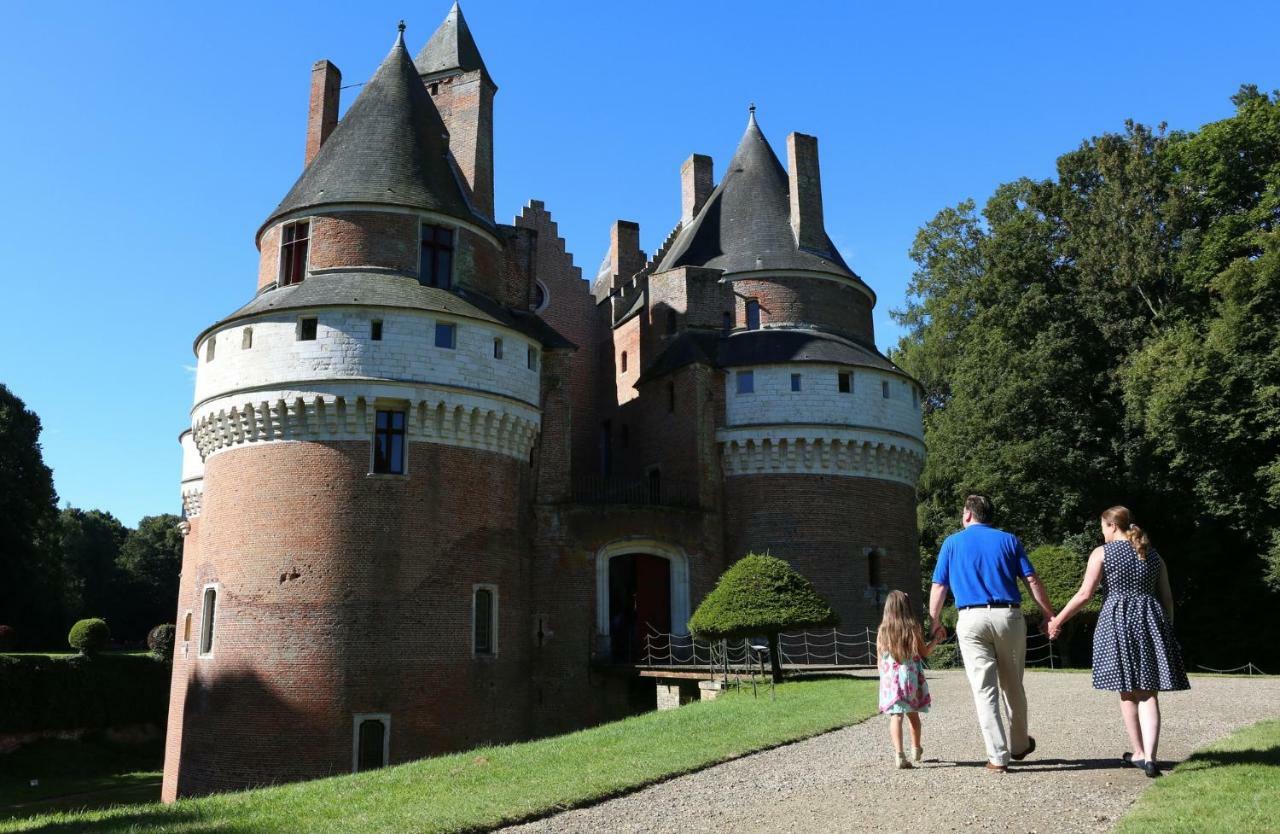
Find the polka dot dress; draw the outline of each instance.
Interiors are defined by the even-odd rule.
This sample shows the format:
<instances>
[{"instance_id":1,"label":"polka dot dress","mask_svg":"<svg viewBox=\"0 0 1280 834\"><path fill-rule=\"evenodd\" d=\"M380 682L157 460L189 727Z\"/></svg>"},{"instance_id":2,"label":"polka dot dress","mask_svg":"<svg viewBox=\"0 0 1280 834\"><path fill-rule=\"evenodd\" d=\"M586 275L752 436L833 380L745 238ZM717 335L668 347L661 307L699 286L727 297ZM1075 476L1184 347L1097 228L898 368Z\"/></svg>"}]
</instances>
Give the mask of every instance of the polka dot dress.
<instances>
[{"instance_id":1,"label":"polka dot dress","mask_svg":"<svg viewBox=\"0 0 1280 834\"><path fill-rule=\"evenodd\" d=\"M1127 540L1117 540L1104 545L1104 574L1107 593L1094 635L1092 683L1096 689L1116 691L1164 691L1189 689L1189 684L1179 646L1172 628L1156 595L1160 573L1161 557L1150 547L1145 560L1139 559L1137 552Z\"/></svg>"}]
</instances>

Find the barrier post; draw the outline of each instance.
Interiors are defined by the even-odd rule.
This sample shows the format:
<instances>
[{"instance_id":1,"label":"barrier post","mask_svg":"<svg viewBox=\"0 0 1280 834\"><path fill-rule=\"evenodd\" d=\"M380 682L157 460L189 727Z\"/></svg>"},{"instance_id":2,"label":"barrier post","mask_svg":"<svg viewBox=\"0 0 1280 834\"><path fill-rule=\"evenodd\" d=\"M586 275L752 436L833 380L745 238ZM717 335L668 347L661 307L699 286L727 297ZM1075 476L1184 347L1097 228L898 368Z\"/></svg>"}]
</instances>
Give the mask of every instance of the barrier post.
<instances>
[{"instance_id":1,"label":"barrier post","mask_svg":"<svg viewBox=\"0 0 1280 834\"><path fill-rule=\"evenodd\" d=\"M835 665L840 666L839 647L839 637L837 629L833 626L832 630L833 634L833 643L835 655Z\"/></svg>"}]
</instances>

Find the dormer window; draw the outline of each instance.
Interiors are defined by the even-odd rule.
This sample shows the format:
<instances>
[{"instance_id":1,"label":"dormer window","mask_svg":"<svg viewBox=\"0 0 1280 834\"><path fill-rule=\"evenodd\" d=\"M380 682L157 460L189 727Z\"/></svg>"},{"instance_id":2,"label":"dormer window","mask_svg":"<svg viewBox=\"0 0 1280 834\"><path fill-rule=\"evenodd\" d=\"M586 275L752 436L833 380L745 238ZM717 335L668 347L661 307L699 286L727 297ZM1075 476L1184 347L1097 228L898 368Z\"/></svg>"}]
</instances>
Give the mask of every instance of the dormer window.
<instances>
[{"instance_id":1,"label":"dormer window","mask_svg":"<svg viewBox=\"0 0 1280 834\"><path fill-rule=\"evenodd\" d=\"M309 221L298 221L284 225L281 241L281 262L278 283L280 287L299 283L304 279L307 264L309 239Z\"/></svg>"},{"instance_id":2,"label":"dormer window","mask_svg":"<svg viewBox=\"0 0 1280 834\"><path fill-rule=\"evenodd\" d=\"M419 270L419 280L422 285L444 289L450 289L452 285L452 269L454 242L454 231L448 228L423 224L421 228L421 248Z\"/></svg>"}]
</instances>

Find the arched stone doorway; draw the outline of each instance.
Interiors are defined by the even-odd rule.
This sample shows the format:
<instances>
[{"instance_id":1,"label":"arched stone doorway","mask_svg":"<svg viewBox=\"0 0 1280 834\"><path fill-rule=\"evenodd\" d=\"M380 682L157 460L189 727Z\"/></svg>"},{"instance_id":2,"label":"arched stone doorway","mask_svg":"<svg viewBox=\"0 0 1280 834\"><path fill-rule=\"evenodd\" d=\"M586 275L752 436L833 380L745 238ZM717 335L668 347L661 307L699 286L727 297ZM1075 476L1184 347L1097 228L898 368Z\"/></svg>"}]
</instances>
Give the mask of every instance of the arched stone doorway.
<instances>
[{"instance_id":1,"label":"arched stone doorway","mask_svg":"<svg viewBox=\"0 0 1280 834\"><path fill-rule=\"evenodd\" d=\"M612 542L597 553L597 626L599 654L616 662L638 662L643 660L644 635L651 630L667 633L686 634L689 614L688 558L681 548L647 539L633 539Z\"/></svg>"}]
</instances>

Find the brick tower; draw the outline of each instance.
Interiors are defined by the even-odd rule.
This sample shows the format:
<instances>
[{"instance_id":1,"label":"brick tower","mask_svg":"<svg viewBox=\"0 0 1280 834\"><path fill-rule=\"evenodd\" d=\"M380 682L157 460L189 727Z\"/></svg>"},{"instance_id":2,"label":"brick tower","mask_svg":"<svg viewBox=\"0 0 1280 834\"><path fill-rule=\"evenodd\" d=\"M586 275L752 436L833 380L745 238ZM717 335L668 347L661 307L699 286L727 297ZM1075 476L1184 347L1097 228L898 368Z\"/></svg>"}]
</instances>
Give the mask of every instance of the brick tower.
<instances>
[{"instance_id":1,"label":"brick tower","mask_svg":"<svg viewBox=\"0 0 1280 834\"><path fill-rule=\"evenodd\" d=\"M543 359L570 346L528 311L532 280L523 236L493 223L489 120L473 119L462 163L450 149L449 132L405 46L402 30L393 47L341 121L337 121L337 69L325 61L314 67L306 169L256 235L262 256L257 291L246 305L200 333L192 430L184 435L184 502L187 524L164 784L164 799L376 766L484 741L518 738L530 732L523 711L505 708L528 680L526 643L507 636L523 632L529 603L526 560L532 449L540 431ZM467 32L455 6L447 26ZM455 101L454 124L472 118ZM476 81L493 95L482 67Z\"/></svg>"},{"instance_id":2,"label":"brick tower","mask_svg":"<svg viewBox=\"0 0 1280 834\"><path fill-rule=\"evenodd\" d=\"M652 632L685 635L689 614L730 564L750 550L770 552L795 564L834 605L847 632L875 625L886 589L920 590L913 489L924 457L917 384L874 348L872 290L845 262L825 232L816 139L792 133L784 169L752 115L736 152L717 184L710 157L694 154L681 167L681 219L651 258L641 250L638 224L618 220L595 281L585 282L543 202L531 199L509 226L495 221L493 150L494 83L457 4L414 60L402 35L339 121L340 72L329 60L313 65L303 172L257 232L260 270L246 304L199 334L191 426L180 436L185 541L163 791L164 799L362 770L489 742L504 742L573 729L653 706L653 686L634 675Z\"/></svg>"}]
</instances>

